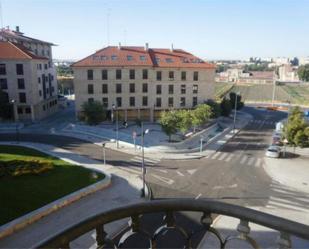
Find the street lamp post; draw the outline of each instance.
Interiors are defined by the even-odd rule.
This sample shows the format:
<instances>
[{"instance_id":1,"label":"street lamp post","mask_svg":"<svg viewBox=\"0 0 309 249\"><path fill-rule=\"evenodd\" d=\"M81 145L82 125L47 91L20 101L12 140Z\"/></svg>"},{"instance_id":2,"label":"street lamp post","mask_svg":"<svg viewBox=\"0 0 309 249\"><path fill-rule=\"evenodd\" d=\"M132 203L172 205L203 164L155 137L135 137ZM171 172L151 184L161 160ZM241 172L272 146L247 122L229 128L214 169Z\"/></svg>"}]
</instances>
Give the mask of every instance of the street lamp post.
<instances>
[{"instance_id":1,"label":"street lamp post","mask_svg":"<svg viewBox=\"0 0 309 249\"><path fill-rule=\"evenodd\" d=\"M235 129L236 119L237 105L237 98L239 93L236 93L235 96L235 101L234 116L233 129L233 133L235 133Z\"/></svg>"},{"instance_id":2,"label":"street lamp post","mask_svg":"<svg viewBox=\"0 0 309 249\"><path fill-rule=\"evenodd\" d=\"M141 124L142 131L141 138L142 154L142 178L143 184L142 193L142 197L145 197L145 182L146 170L144 160L144 135L148 133L149 133L149 129L146 129L144 132L143 121Z\"/></svg>"},{"instance_id":3,"label":"street lamp post","mask_svg":"<svg viewBox=\"0 0 309 249\"><path fill-rule=\"evenodd\" d=\"M106 164L106 153L105 149L106 143L102 143L103 153L103 162L105 166Z\"/></svg>"},{"instance_id":4,"label":"street lamp post","mask_svg":"<svg viewBox=\"0 0 309 249\"><path fill-rule=\"evenodd\" d=\"M116 143L118 149L119 147L119 134L118 119L118 112L117 108L115 104L112 105L113 111L116 111Z\"/></svg>"},{"instance_id":5,"label":"street lamp post","mask_svg":"<svg viewBox=\"0 0 309 249\"><path fill-rule=\"evenodd\" d=\"M17 113L15 103L17 102L14 100L15 99L11 100L11 102L13 105L14 120L15 122L15 130L17 144L19 141L19 129L17 121L18 121Z\"/></svg>"}]
</instances>

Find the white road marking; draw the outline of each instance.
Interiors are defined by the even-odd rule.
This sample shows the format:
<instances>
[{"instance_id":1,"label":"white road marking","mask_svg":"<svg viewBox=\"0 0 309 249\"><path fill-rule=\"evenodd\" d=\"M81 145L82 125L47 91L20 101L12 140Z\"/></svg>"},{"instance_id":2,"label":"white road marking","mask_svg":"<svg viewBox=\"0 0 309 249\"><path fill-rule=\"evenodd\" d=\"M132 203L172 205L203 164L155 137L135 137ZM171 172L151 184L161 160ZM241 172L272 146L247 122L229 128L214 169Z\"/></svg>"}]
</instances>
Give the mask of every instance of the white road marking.
<instances>
[{"instance_id":1,"label":"white road marking","mask_svg":"<svg viewBox=\"0 0 309 249\"><path fill-rule=\"evenodd\" d=\"M221 153L222 152L217 152L210 158L212 159L216 159Z\"/></svg>"},{"instance_id":2,"label":"white road marking","mask_svg":"<svg viewBox=\"0 0 309 249\"><path fill-rule=\"evenodd\" d=\"M133 169L128 167L118 166L120 167L116 167L122 170L127 171L127 172L139 175L141 174L141 171L136 169Z\"/></svg>"},{"instance_id":3,"label":"white road marking","mask_svg":"<svg viewBox=\"0 0 309 249\"><path fill-rule=\"evenodd\" d=\"M151 174L153 177L169 185L172 185L174 182L174 180L164 177L153 174Z\"/></svg>"},{"instance_id":4,"label":"white road marking","mask_svg":"<svg viewBox=\"0 0 309 249\"><path fill-rule=\"evenodd\" d=\"M240 162L242 164L244 164L248 157L246 156L247 155L243 156Z\"/></svg>"},{"instance_id":5,"label":"white road marking","mask_svg":"<svg viewBox=\"0 0 309 249\"><path fill-rule=\"evenodd\" d=\"M233 157L235 155L231 154L225 159L225 162L229 162Z\"/></svg>"},{"instance_id":6,"label":"white road marking","mask_svg":"<svg viewBox=\"0 0 309 249\"><path fill-rule=\"evenodd\" d=\"M255 164L255 167L260 167L261 161L260 157L259 159L258 157L257 160Z\"/></svg>"},{"instance_id":7,"label":"white road marking","mask_svg":"<svg viewBox=\"0 0 309 249\"><path fill-rule=\"evenodd\" d=\"M222 153L220 157L217 159L221 161L222 160L229 154L226 153Z\"/></svg>"},{"instance_id":8,"label":"white road marking","mask_svg":"<svg viewBox=\"0 0 309 249\"><path fill-rule=\"evenodd\" d=\"M196 169L190 169L192 170L187 170L188 173L192 175L198 170Z\"/></svg>"},{"instance_id":9,"label":"white road marking","mask_svg":"<svg viewBox=\"0 0 309 249\"><path fill-rule=\"evenodd\" d=\"M250 157L247 163L247 164L251 166L251 164L252 166L255 160L254 156L253 158L252 156L251 159Z\"/></svg>"},{"instance_id":10,"label":"white road marking","mask_svg":"<svg viewBox=\"0 0 309 249\"><path fill-rule=\"evenodd\" d=\"M168 173L168 171L166 170L153 168L153 170L154 170L164 173Z\"/></svg>"},{"instance_id":11,"label":"white road marking","mask_svg":"<svg viewBox=\"0 0 309 249\"><path fill-rule=\"evenodd\" d=\"M184 176L184 174L177 170L176 173L181 176Z\"/></svg>"},{"instance_id":12,"label":"white road marking","mask_svg":"<svg viewBox=\"0 0 309 249\"><path fill-rule=\"evenodd\" d=\"M196 200L200 198L202 195L201 193L199 194L195 197Z\"/></svg>"}]
</instances>

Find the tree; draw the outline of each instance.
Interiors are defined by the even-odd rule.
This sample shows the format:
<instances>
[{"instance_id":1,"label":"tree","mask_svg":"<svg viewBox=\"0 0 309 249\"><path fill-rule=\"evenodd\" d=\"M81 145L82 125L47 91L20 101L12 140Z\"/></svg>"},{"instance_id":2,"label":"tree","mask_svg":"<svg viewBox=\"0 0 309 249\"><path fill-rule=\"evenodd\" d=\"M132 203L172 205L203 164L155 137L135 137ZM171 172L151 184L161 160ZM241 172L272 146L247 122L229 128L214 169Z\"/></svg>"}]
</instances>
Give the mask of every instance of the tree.
<instances>
[{"instance_id":1,"label":"tree","mask_svg":"<svg viewBox=\"0 0 309 249\"><path fill-rule=\"evenodd\" d=\"M8 96L7 93L6 93L0 89L0 118L7 119L13 118L12 117L12 106L9 102Z\"/></svg>"},{"instance_id":2,"label":"tree","mask_svg":"<svg viewBox=\"0 0 309 249\"><path fill-rule=\"evenodd\" d=\"M193 120L192 122L194 126L198 126L202 125L207 122L210 118L212 114L212 111L210 106L206 104L200 104L194 109L192 114Z\"/></svg>"},{"instance_id":3,"label":"tree","mask_svg":"<svg viewBox=\"0 0 309 249\"><path fill-rule=\"evenodd\" d=\"M82 111L84 115L86 123L90 125L96 125L105 120L106 118L106 111L103 105L99 101L95 101L93 102L85 102L82 106Z\"/></svg>"},{"instance_id":4,"label":"tree","mask_svg":"<svg viewBox=\"0 0 309 249\"><path fill-rule=\"evenodd\" d=\"M234 108L235 108L235 103L236 93L234 92L230 92L229 96L230 98L231 107ZM244 106L244 104L241 100L241 95L238 95L237 93L237 100L236 109L239 110Z\"/></svg>"},{"instance_id":5,"label":"tree","mask_svg":"<svg viewBox=\"0 0 309 249\"><path fill-rule=\"evenodd\" d=\"M184 134L192 127L192 120L193 122L192 116L192 112L187 110L180 110L175 113L178 115L178 123L177 125L180 131Z\"/></svg>"},{"instance_id":6,"label":"tree","mask_svg":"<svg viewBox=\"0 0 309 249\"><path fill-rule=\"evenodd\" d=\"M171 141L171 135L175 134L177 132L179 125L179 116L178 116L176 111L169 111L167 112L163 112L161 113L160 122L162 130L169 136L169 141Z\"/></svg>"},{"instance_id":7,"label":"tree","mask_svg":"<svg viewBox=\"0 0 309 249\"><path fill-rule=\"evenodd\" d=\"M309 64L305 64L307 65L301 66L299 67L298 72L299 79L306 82L309 82Z\"/></svg>"},{"instance_id":8,"label":"tree","mask_svg":"<svg viewBox=\"0 0 309 249\"><path fill-rule=\"evenodd\" d=\"M205 104L208 104L206 105L210 106L211 110L211 114L210 118L216 118L220 116L221 114L221 109L220 104L213 100L210 99L206 101Z\"/></svg>"},{"instance_id":9,"label":"tree","mask_svg":"<svg viewBox=\"0 0 309 249\"><path fill-rule=\"evenodd\" d=\"M221 114L224 116L228 117L230 115L232 108L230 101L231 100L229 100L224 97L221 102L220 104L221 110Z\"/></svg>"}]
</instances>

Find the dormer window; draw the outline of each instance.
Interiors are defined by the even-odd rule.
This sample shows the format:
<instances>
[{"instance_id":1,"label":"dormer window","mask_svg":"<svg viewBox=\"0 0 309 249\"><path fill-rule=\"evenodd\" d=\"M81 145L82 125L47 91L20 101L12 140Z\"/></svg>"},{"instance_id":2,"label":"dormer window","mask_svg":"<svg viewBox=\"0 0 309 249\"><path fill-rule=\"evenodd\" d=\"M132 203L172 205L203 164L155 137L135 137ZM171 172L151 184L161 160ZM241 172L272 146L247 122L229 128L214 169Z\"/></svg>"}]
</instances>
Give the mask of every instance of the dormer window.
<instances>
[{"instance_id":1,"label":"dormer window","mask_svg":"<svg viewBox=\"0 0 309 249\"><path fill-rule=\"evenodd\" d=\"M111 58L113 61L117 60L119 58L115 55L112 55Z\"/></svg>"},{"instance_id":2,"label":"dormer window","mask_svg":"<svg viewBox=\"0 0 309 249\"><path fill-rule=\"evenodd\" d=\"M130 55L128 55L127 58L128 61L132 61L133 59L134 58Z\"/></svg>"},{"instance_id":3,"label":"dormer window","mask_svg":"<svg viewBox=\"0 0 309 249\"><path fill-rule=\"evenodd\" d=\"M100 57L95 55L94 57L93 55L93 60L99 60L100 58Z\"/></svg>"},{"instance_id":4,"label":"dormer window","mask_svg":"<svg viewBox=\"0 0 309 249\"><path fill-rule=\"evenodd\" d=\"M143 61L147 60L146 59L146 57L144 56L140 56L140 60Z\"/></svg>"},{"instance_id":5,"label":"dormer window","mask_svg":"<svg viewBox=\"0 0 309 249\"><path fill-rule=\"evenodd\" d=\"M101 60L104 61L108 60L108 57L106 56L101 56Z\"/></svg>"},{"instance_id":6,"label":"dormer window","mask_svg":"<svg viewBox=\"0 0 309 249\"><path fill-rule=\"evenodd\" d=\"M173 59L171 58L166 58L166 62L168 63L172 63L173 61Z\"/></svg>"}]
</instances>

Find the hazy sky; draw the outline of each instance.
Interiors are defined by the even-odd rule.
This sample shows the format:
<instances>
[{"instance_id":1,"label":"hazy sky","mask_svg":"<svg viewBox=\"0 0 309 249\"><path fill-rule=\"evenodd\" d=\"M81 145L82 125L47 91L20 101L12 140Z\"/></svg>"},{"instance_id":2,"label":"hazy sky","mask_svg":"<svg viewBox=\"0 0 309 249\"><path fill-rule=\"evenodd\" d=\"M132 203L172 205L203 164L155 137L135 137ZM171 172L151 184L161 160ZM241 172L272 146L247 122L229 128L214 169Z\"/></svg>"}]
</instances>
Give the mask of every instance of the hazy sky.
<instances>
[{"instance_id":1,"label":"hazy sky","mask_svg":"<svg viewBox=\"0 0 309 249\"><path fill-rule=\"evenodd\" d=\"M177 0L108 0L0 0L2 6L3 26L9 26L14 29L17 24L25 34L37 38L59 44L53 49L54 58L63 59L80 59L107 45L109 32L109 45L117 45L119 41L124 45L132 45L143 46L147 41L150 47L169 47L172 42L175 48L182 48L199 56L206 59L230 59L247 58L252 56L265 57L288 56L309 56L309 0L189 0L185 1Z\"/></svg>"}]
</instances>

